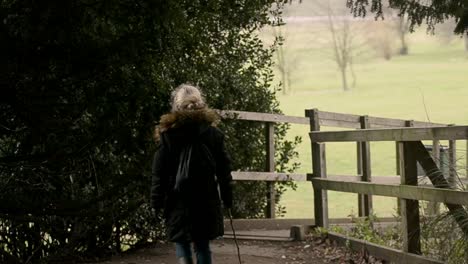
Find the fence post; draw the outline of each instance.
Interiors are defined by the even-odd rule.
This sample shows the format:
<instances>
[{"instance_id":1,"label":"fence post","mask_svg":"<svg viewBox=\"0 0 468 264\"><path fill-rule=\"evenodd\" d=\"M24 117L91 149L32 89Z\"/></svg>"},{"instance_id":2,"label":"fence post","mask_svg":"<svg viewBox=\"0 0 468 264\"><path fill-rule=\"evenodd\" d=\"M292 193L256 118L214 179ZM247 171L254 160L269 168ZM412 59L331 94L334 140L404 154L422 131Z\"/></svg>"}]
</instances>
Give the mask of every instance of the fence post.
<instances>
[{"instance_id":1,"label":"fence post","mask_svg":"<svg viewBox=\"0 0 468 264\"><path fill-rule=\"evenodd\" d=\"M401 165L401 161L402 157L400 157L400 142L396 142L396 174L401 176L401 169L402 171ZM414 125L414 120L406 120L405 123L405 127L413 127ZM400 205L401 200L397 198L397 214L400 214L401 212L401 203Z\"/></svg>"},{"instance_id":2,"label":"fence post","mask_svg":"<svg viewBox=\"0 0 468 264\"><path fill-rule=\"evenodd\" d=\"M432 157L436 165L437 163L440 170L441 169L440 150L440 144L439 140L435 139L434 141L433 139L432 150ZM439 210L440 204L436 202L428 202L427 205L427 214L430 215L435 215L439 213Z\"/></svg>"},{"instance_id":3,"label":"fence post","mask_svg":"<svg viewBox=\"0 0 468 264\"><path fill-rule=\"evenodd\" d=\"M395 147L396 145L396 175L401 177L401 170L400 165L401 167L400 147L400 142L396 142ZM397 215L401 216L401 208L400 199L398 198L396 199L397 205Z\"/></svg>"},{"instance_id":4,"label":"fence post","mask_svg":"<svg viewBox=\"0 0 468 264\"><path fill-rule=\"evenodd\" d=\"M448 179L449 184L452 188L456 186L456 179L457 175L456 161L457 163L456 156L456 140L449 140L449 146L448 169L449 172ZM450 124L449 126L454 126L454 124Z\"/></svg>"},{"instance_id":5,"label":"fence post","mask_svg":"<svg viewBox=\"0 0 468 264\"><path fill-rule=\"evenodd\" d=\"M357 142L358 148L358 174L361 175L361 181L367 182L371 182L371 171L370 148L370 142ZM358 213L360 217L369 217L372 213L372 195L366 195L358 194ZM360 116L360 123L361 129L365 129L370 128L369 124L369 120L368 116Z\"/></svg>"},{"instance_id":6,"label":"fence post","mask_svg":"<svg viewBox=\"0 0 468 264\"><path fill-rule=\"evenodd\" d=\"M416 254L421 254L420 235L419 208L419 204L418 200L400 199L400 205L402 220L403 242L403 251ZM398 142L399 146L401 177L401 185L417 185L418 181L417 174L417 164L416 155L413 149L411 149L411 142Z\"/></svg>"},{"instance_id":7,"label":"fence post","mask_svg":"<svg viewBox=\"0 0 468 264\"><path fill-rule=\"evenodd\" d=\"M275 144L274 136L275 130L274 126L275 124L271 122L265 122L266 136L266 172L275 172ZM275 218L276 199L275 182L267 182L267 189L268 187L267 197L266 218Z\"/></svg>"},{"instance_id":8,"label":"fence post","mask_svg":"<svg viewBox=\"0 0 468 264\"><path fill-rule=\"evenodd\" d=\"M315 225L321 227L328 228L328 206L327 191L315 188L314 189L314 213ZM311 143L312 153L313 177L320 178L326 178L326 166L325 147L325 143ZM306 115L310 120L310 131L320 131L319 114L319 109L312 109L310 110L306 110Z\"/></svg>"}]
</instances>

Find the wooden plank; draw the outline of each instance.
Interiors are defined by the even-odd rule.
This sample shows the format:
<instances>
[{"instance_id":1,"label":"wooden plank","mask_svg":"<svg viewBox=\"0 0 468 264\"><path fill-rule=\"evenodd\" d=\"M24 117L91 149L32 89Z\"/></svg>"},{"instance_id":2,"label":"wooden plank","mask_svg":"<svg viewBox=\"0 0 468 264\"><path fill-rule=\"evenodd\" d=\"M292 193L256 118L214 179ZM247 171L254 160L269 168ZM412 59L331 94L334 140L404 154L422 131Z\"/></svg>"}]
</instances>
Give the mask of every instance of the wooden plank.
<instances>
[{"instance_id":1,"label":"wooden plank","mask_svg":"<svg viewBox=\"0 0 468 264\"><path fill-rule=\"evenodd\" d=\"M399 119L386 118L376 117L369 117L369 121L372 128L380 128L399 127L405 127L405 120Z\"/></svg>"},{"instance_id":2,"label":"wooden plank","mask_svg":"<svg viewBox=\"0 0 468 264\"><path fill-rule=\"evenodd\" d=\"M393 176L378 176L374 175L372 178L371 182L373 183L384 184L399 185L400 183L400 177L399 175ZM361 181L361 176L345 175L332 175L328 174L326 179L335 180L333 181L353 182L357 182ZM418 176L418 185L421 186L428 186L433 187L433 185L426 175L421 175L423 176ZM468 179L460 179L461 183L466 184L468 184ZM298 176L301 177L303 176Z\"/></svg>"},{"instance_id":3,"label":"wooden plank","mask_svg":"<svg viewBox=\"0 0 468 264\"><path fill-rule=\"evenodd\" d=\"M407 199L402 198L400 202L401 225L402 229L403 251L416 254L421 254L420 231L419 206L419 200ZM400 142L399 145L400 158L401 163L400 168L402 168L401 173L401 184L408 185L417 186L418 182L417 171L417 166L416 155L413 151L410 144L407 142Z\"/></svg>"},{"instance_id":4,"label":"wooden plank","mask_svg":"<svg viewBox=\"0 0 468 264\"><path fill-rule=\"evenodd\" d=\"M266 172L275 172L275 139L274 134L275 132L274 123L265 123L266 143ZM276 197L275 182L268 182L267 185L268 190L267 195L266 218L275 218L276 201Z\"/></svg>"},{"instance_id":5,"label":"wooden plank","mask_svg":"<svg viewBox=\"0 0 468 264\"><path fill-rule=\"evenodd\" d=\"M273 172L265 172L243 171L232 171L233 180L240 181L306 181L310 181L313 174L287 173ZM374 175L371 181L372 183L387 184L400 185L400 175L386 176L382 176ZM361 175L332 175L328 174L327 179L338 181L351 182L357 182L361 181ZM422 177L418 177L418 181L419 185L432 185L429 179L424 176L420 176ZM462 183L468 184L468 179L461 179Z\"/></svg>"},{"instance_id":6,"label":"wooden plank","mask_svg":"<svg viewBox=\"0 0 468 264\"><path fill-rule=\"evenodd\" d=\"M331 127L346 128L353 128L351 129L359 128L359 124L344 121L336 120L320 119L319 123L320 123L321 126Z\"/></svg>"},{"instance_id":7,"label":"wooden plank","mask_svg":"<svg viewBox=\"0 0 468 264\"><path fill-rule=\"evenodd\" d=\"M285 230L289 229L293 225L308 225L313 226L315 223L314 219L310 218L302 219L283 219L285 218L269 219L263 218L261 219L233 219L233 224L236 231L239 230ZM231 229L230 223L230 219L224 219L224 226L227 227L226 230ZM342 222L349 223L351 219L345 220L344 218L341 218L334 221L337 222ZM395 221L387 218L387 222Z\"/></svg>"},{"instance_id":8,"label":"wooden plank","mask_svg":"<svg viewBox=\"0 0 468 264\"><path fill-rule=\"evenodd\" d=\"M347 128L360 128L359 115L346 114L322 111L318 111L317 115L320 121L320 124L324 126L338 127Z\"/></svg>"},{"instance_id":9,"label":"wooden plank","mask_svg":"<svg viewBox=\"0 0 468 264\"><path fill-rule=\"evenodd\" d=\"M260 172L240 171L232 171L233 180L242 181L273 181L277 182L282 181L307 181L306 174L288 173L265 172Z\"/></svg>"},{"instance_id":10,"label":"wooden plank","mask_svg":"<svg viewBox=\"0 0 468 264\"><path fill-rule=\"evenodd\" d=\"M360 116L358 115L338 113L333 112L319 111L320 125L326 126L348 128L360 128ZM398 119L368 116L370 128L375 128L404 127L406 120ZM414 124L415 127L430 127L447 126L444 124L415 121Z\"/></svg>"},{"instance_id":11,"label":"wooden plank","mask_svg":"<svg viewBox=\"0 0 468 264\"><path fill-rule=\"evenodd\" d=\"M407 127L408 125L408 120L397 119L387 118L373 117L369 117L369 121L372 129L373 128L398 127ZM416 121L412 121L412 123L411 127L437 127L446 126L447 124L436 123L426 122Z\"/></svg>"},{"instance_id":12,"label":"wooden plank","mask_svg":"<svg viewBox=\"0 0 468 264\"><path fill-rule=\"evenodd\" d=\"M307 117L294 116L290 116L278 114L264 113L230 110L216 110L222 118L266 122L271 122L275 123L282 122L298 124L309 124L310 122ZM319 111L319 121L322 126L349 128L360 128L359 115L346 114L322 111ZM404 127L405 120L370 116L369 121L370 127L374 128L395 127ZM419 122L415 121L415 127L426 127L445 126L445 124L441 124L424 122Z\"/></svg>"},{"instance_id":13,"label":"wooden plank","mask_svg":"<svg viewBox=\"0 0 468 264\"><path fill-rule=\"evenodd\" d=\"M468 138L468 126L455 126L451 127L416 128L402 128L380 129L355 130L341 131L313 131L309 133L312 142L341 142L364 141L411 141L430 140L464 139Z\"/></svg>"},{"instance_id":14,"label":"wooden plank","mask_svg":"<svg viewBox=\"0 0 468 264\"><path fill-rule=\"evenodd\" d=\"M356 142L357 152L357 174L361 176L359 176L357 181L361 181L362 179L363 163L362 150L362 146L361 142ZM362 216L364 215L363 204L363 195L361 194L357 194L358 212L358 216Z\"/></svg>"},{"instance_id":15,"label":"wooden plank","mask_svg":"<svg viewBox=\"0 0 468 264\"><path fill-rule=\"evenodd\" d=\"M439 140L433 140L432 149L432 157L433 159L439 166L438 166L440 170L440 142Z\"/></svg>"},{"instance_id":16,"label":"wooden plank","mask_svg":"<svg viewBox=\"0 0 468 264\"><path fill-rule=\"evenodd\" d=\"M236 239L241 240L252 240L273 241L286 242L290 242L294 240L288 236L279 236L265 235L251 234L253 235L239 233L238 235L236 232ZM233 234L227 230L222 238L226 238L230 239L234 238Z\"/></svg>"},{"instance_id":17,"label":"wooden plank","mask_svg":"<svg viewBox=\"0 0 468 264\"><path fill-rule=\"evenodd\" d=\"M360 175L354 176L356 175L333 175L327 174L327 179L333 180L335 181L354 182L358 182L361 180L361 176ZM307 180L310 181L313 179L313 174L307 174Z\"/></svg>"},{"instance_id":18,"label":"wooden plank","mask_svg":"<svg viewBox=\"0 0 468 264\"><path fill-rule=\"evenodd\" d=\"M396 173L399 177L401 175L400 160L401 159L400 155L399 146L400 146L399 142L395 142L395 145L396 149L395 147L396 159Z\"/></svg>"},{"instance_id":19,"label":"wooden plank","mask_svg":"<svg viewBox=\"0 0 468 264\"><path fill-rule=\"evenodd\" d=\"M401 159L400 155L399 146L400 146L399 142L395 142L396 150L396 173L399 177L401 175L400 160ZM396 199L397 205L397 215L400 215L401 210L401 206L400 199L398 198ZM400 183L400 179L398 179L398 183Z\"/></svg>"},{"instance_id":20,"label":"wooden plank","mask_svg":"<svg viewBox=\"0 0 468 264\"><path fill-rule=\"evenodd\" d=\"M316 190L314 187L314 206L315 218L319 226L323 227L328 228L328 196L326 190ZM313 153L313 158L315 161L313 165L314 168L313 171L314 176L324 179L326 177L325 144L317 144Z\"/></svg>"},{"instance_id":21,"label":"wooden plank","mask_svg":"<svg viewBox=\"0 0 468 264\"><path fill-rule=\"evenodd\" d=\"M375 183L386 184L399 184L400 182L400 176L373 176L371 180L371 182ZM357 182L361 181L362 177L363 176L357 175L358 176L348 175L327 175L327 179L333 180L336 181L353 182Z\"/></svg>"},{"instance_id":22,"label":"wooden plank","mask_svg":"<svg viewBox=\"0 0 468 264\"><path fill-rule=\"evenodd\" d=\"M380 245L363 240L358 239L344 236L344 235L332 232L328 232L327 235L331 241L335 241L341 246L347 247L356 252L362 252L364 251L377 258L382 259L389 263L408 264L441 264L445 262L435 260L422 256L405 252L388 247Z\"/></svg>"},{"instance_id":23,"label":"wooden plank","mask_svg":"<svg viewBox=\"0 0 468 264\"><path fill-rule=\"evenodd\" d=\"M335 120L353 123L356 123L360 128L360 115L350 114L340 113L323 111L319 111L318 114L318 118L322 119Z\"/></svg>"},{"instance_id":24,"label":"wooden plank","mask_svg":"<svg viewBox=\"0 0 468 264\"><path fill-rule=\"evenodd\" d=\"M233 219L233 224L236 231L239 230L284 230L289 229L293 225L302 225L311 227L315 225L315 221L313 218L285 219L284 218L270 219L263 218L261 219ZM346 218L330 218L328 222L332 225L352 225L356 219ZM397 224L398 219L391 217L379 217L379 222L385 224ZM224 223L225 227L230 227L230 220L225 218Z\"/></svg>"},{"instance_id":25,"label":"wooden plank","mask_svg":"<svg viewBox=\"0 0 468 264\"><path fill-rule=\"evenodd\" d=\"M454 140L449 140L449 158L448 163L449 170L448 181L450 186L454 187L456 186L457 172L456 161L457 163L456 148L456 141Z\"/></svg>"},{"instance_id":26,"label":"wooden plank","mask_svg":"<svg viewBox=\"0 0 468 264\"><path fill-rule=\"evenodd\" d=\"M426 122L418 121L414 121L414 127L439 127L446 126L449 124L436 123Z\"/></svg>"},{"instance_id":27,"label":"wooden plank","mask_svg":"<svg viewBox=\"0 0 468 264\"><path fill-rule=\"evenodd\" d=\"M328 191L314 188L314 217L316 221L316 225L322 227L328 228L328 203L327 192ZM321 143L311 143L312 153L313 177L316 178L326 178L326 163L325 148L325 144ZM319 114L318 109L313 109L311 110L306 110L306 116L308 116L310 120L310 131L320 131Z\"/></svg>"},{"instance_id":28,"label":"wooden plank","mask_svg":"<svg viewBox=\"0 0 468 264\"><path fill-rule=\"evenodd\" d=\"M468 205L468 192L437 188L415 186L382 184L362 182L344 182L318 178L313 178L311 179L314 188L321 189L345 192L367 194L392 197L398 197L407 199L432 201L456 204L461 204Z\"/></svg>"},{"instance_id":29,"label":"wooden plank","mask_svg":"<svg viewBox=\"0 0 468 264\"><path fill-rule=\"evenodd\" d=\"M400 165L401 161L400 152L400 146L399 142L395 142L396 146L396 171L397 175L401 175L401 169ZM397 214L400 215L401 209L401 199L397 198ZM414 122L411 120L405 120L404 125L406 127L410 127L414 126Z\"/></svg>"},{"instance_id":30,"label":"wooden plank","mask_svg":"<svg viewBox=\"0 0 468 264\"><path fill-rule=\"evenodd\" d=\"M358 143L362 146L360 148L360 152L361 158L360 159L362 163L362 181L367 182L371 182L371 168L370 149L370 145L368 141ZM359 216L363 217L364 216L369 217L372 213L372 196L359 194L358 197L358 212ZM369 116L361 116L360 121L361 129L366 129L370 127L369 122Z\"/></svg>"},{"instance_id":31,"label":"wooden plank","mask_svg":"<svg viewBox=\"0 0 468 264\"><path fill-rule=\"evenodd\" d=\"M228 119L233 119L253 121L267 122L278 123L283 122L287 123L302 124L309 124L309 118L305 117L294 116L290 116L277 114L264 113L250 112L243 111L225 110L217 110L218 114L223 118Z\"/></svg>"}]
</instances>

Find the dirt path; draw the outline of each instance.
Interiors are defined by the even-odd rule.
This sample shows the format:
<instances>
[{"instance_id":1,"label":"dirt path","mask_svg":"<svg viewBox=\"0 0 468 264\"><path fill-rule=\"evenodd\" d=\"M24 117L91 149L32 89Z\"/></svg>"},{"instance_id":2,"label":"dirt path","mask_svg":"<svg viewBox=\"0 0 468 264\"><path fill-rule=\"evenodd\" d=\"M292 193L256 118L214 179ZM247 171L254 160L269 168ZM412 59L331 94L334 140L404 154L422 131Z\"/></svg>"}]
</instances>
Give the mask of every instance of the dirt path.
<instances>
[{"instance_id":1,"label":"dirt path","mask_svg":"<svg viewBox=\"0 0 468 264\"><path fill-rule=\"evenodd\" d=\"M308 241L300 242L249 241L239 241L241 256L243 264L315 264L336 263L369 263L365 261L362 262L356 254L352 255L348 253L344 249L335 247L324 241L310 239ZM140 250L131 254L121 256L117 256L108 261L102 262L102 264L173 264L177 263L174 253L174 246L171 244L159 244L149 248ZM233 241L229 239L213 241L211 246L213 257L213 263L218 264L239 264L236 247Z\"/></svg>"}]
</instances>

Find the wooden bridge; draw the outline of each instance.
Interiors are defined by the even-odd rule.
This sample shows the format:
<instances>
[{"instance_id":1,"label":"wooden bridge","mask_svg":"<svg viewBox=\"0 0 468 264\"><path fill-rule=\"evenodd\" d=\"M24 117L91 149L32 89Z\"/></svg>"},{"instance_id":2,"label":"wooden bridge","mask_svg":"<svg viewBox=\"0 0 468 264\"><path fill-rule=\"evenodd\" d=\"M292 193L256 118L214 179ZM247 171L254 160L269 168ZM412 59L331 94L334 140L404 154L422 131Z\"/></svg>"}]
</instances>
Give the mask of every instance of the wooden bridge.
<instances>
[{"instance_id":1,"label":"wooden bridge","mask_svg":"<svg viewBox=\"0 0 468 264\"><path fill-rule=\"evenodd\" d=\"M437 261L421 256L419 200L444 203L466 237L468 237L468 214L462 205L468 205L468 192L454 189L457 183L468 184L468 180L457 178L455 170L450 169L447 177L440 169L440 140L449 140L448 168L455 168L457 140L467 140L466 165L468 178L468 126L457 126L417 121L354 115L320 111L316 109L305 110L305 117L234 111L221 111L220 114L224 117L265 123L267 163L264 172L233 172L234 179L238 181L268 181L269 186L267 218L275 218L275 182L284 181L310 181L313 187L314 203L314 220L291 220L275 221L276 225L284 224L291 225L326 227L337 220L328 218L328 207L327 190L343 192L358 193L358 213L360 217L369 217L373 210L372 195L384 196L397 198L400 209L403 240L402 251L347 237L329 232L329 238L358 250L365 249L372 255L397 263L442 263ZM312 174L293 174L273 171L275 167L274 158L275 154L274 137L275 124L281 122L306 125L310 126L310 136L312 152ZM328 175L326 163L326 142L356 142L357 160L357 175ZM396 161L396 175L383 177L372 175L371 166L370 141L395 141ZM348 130L336 131L321 131L321 127L335 127ZM432 141L432 154L428 152L422 141ZM427 178L418 178L418 163L425 172Z\"/></svg>"}]
</instances>

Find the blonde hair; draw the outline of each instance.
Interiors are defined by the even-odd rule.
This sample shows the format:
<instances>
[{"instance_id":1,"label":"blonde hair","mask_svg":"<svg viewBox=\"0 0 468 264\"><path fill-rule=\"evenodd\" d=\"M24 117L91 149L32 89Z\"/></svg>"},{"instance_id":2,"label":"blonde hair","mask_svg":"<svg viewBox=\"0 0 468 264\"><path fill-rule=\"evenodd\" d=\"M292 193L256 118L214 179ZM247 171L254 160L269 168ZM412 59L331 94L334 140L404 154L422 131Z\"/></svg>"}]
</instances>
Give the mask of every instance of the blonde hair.
<instances>
[{"instance_id":1,"label":"blonde hair","mask_svg":"<svg viewBox=\"0 0 468 264\"><path fill-rule=\"evenodd\" d=\"M188 84L182 84L177 87L171 94L171 102L172 112L188 110L199 110L203 109L207 107L203 96L199 88Z\"/></svg>"}]
</instances>

